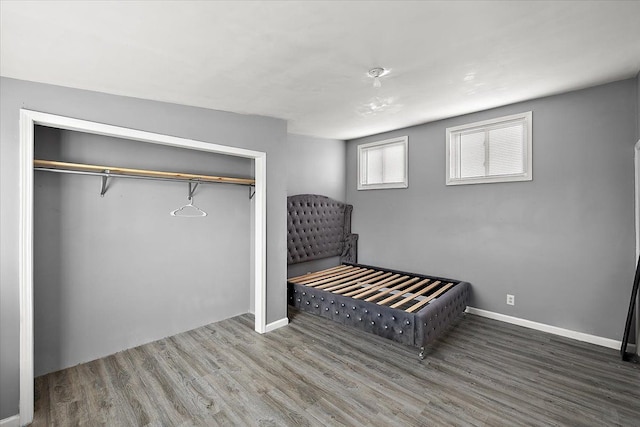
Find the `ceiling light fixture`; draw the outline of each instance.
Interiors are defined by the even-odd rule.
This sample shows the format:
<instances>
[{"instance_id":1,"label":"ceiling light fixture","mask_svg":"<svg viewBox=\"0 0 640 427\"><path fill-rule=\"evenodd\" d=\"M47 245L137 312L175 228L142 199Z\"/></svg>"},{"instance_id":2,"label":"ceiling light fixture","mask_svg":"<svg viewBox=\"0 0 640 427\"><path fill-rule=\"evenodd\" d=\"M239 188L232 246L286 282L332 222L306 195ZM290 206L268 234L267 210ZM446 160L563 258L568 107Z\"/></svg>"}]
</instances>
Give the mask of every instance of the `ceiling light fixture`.
<instances>
[{"instance_id":1,"label":"ceiling light fixture","mask_svg":"<svg viewBox=\"0 0 640 427\"><path fill-rule=\"evenodd\" d=\"M381 87L381 84L380 77L387 74L388 72L389 71L381 67L376 67L371 69L368 72L368 76L374 79L373 86L373 87L377 88Z\"/></svg>"}]
</instances>

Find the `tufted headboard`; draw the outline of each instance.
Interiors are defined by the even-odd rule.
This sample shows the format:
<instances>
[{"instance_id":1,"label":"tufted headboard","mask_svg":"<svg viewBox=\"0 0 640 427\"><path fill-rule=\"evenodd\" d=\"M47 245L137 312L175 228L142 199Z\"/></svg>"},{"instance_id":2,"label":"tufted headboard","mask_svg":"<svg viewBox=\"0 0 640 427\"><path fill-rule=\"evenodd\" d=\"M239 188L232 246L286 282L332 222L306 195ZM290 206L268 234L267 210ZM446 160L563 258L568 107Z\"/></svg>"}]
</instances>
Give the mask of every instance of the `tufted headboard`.
<instances>
[{"instance_id":1,"label":"tufted headboard","mask_svg":"<svg viewBox=\"0 0 640 427\"><path fill-rule=\"evenodd\" d=\"M288 218L287 223L288 234L287 245L287 264L292 264L335 256L340 256L340 262L357 262L357 244L358 234L351 234L351 215L353 206L332 199L325 196L310 194L288 196L287 201Z\"/></svg>"}]
</instances>

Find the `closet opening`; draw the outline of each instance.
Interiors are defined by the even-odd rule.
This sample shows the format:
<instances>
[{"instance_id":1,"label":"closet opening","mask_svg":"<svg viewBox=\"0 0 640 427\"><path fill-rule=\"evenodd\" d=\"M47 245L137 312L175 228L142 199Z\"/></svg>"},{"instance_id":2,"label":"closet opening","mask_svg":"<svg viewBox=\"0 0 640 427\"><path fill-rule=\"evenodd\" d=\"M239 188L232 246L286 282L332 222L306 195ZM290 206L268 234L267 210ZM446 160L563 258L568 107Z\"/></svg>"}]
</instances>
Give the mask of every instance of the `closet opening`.
<instances>
[{"instance_id":1,"label":"closet opening","mask_svg":"<svg viewBox=\"0 0 640 427\"><path fill-rule=\"evenodd\" d=\"M153 301L163 294L161 289L153 289L154 283L160 284L159 275L168 274L170 279L162 284L165 288L173 281L189 280L189 270L196 270L195 280L187 286L185 299L196 305L208 302L198 300L198 289L209 292L205 275L216 273L206 269L206 259L221 257L224 250L210 244L207 233L223 233L225 225L207 220L236 221L236 230L245 219L246 229L238 235L246 240L236 245L237 250L250 255L248 276L254 298L252 307L255 317L255 330L260 333L266 332L266 287L265 268L266 190L265 153L80 120L21 109L20 273L20 425L27 424L33 420L34 387L34 252L39 262L54 266L57 256L50 253L60 247L63 253L75 253L82 262L74 264L67 259L62 267L44 282L56 278L66 286L75 281L77 290L82 290L83 283L93 286L100 302L91 301L93 293L89 292L80 301L88 305L95 304L93 308L80 308L90 313L111 299L111 304L118 304L117 297L124 298L130 314L141 308L140 318L157 316L158 304L165 310L191 310L190 306L176 308L166 296L164 301ZM208 170L203 166L224 158L222 164L231 169L239 165L244 172L253 167L256 184L252 191L224 184L196 185L192 182L164 182L117 178L106 180L100 177L59 174L39 171L35 174L56 175L45 180L34 174L34 161L39 157L57 157L51 151L61 145L37 143L43 135L51 137L57 134L69 139L64 143L82 158L83 148L90 157L90 149L101 145L85 144L80 151L76 135L82 135L85 140L109 139L113 151L101 149L107 164L115 165L116 158L109 158L114 152L137 157L143 152L141 167L152 169L157 159L176 159L177 172L192 164L197 172ZM137 266L132 258L136 251L144 252L138 262L142 271L133 276L147 282L139 285L120 283L122 276L115 266L122 262L122 269L134 271ZM194 196L198 199L198 207L210 212L210 216L201 218L175 218L169 214L193 203ZM73 233L58 243L54 236L39 236L39 231L48 229L47 222L53 225L49 229ZM34 204L51 203L54 209L50 218L34 212ZM105 268L98 284L91 284L91 271L112 261L111 268ZM215 203L216 197L228 200L238 211L229 213ZM183 259L175 268L164 273L153 272L172 262L172 248L174 257ZM130 247L124 247L119 251L112 250L118 243L118 232ZM209 295L210 306L203 309L222 310ZM42 272L47 268L36 271L38 287L43 281ZM93 242L98 243L93 259L90 254ZM163 231L172 237L163 245ZM108 249L98 247L106 238ZM248 211L235 218L241 207ZM65 324L72 324L78 319L68 318ZM138 224L127 229L129 220ZM88 204L81 204L87 197L92 197ZM148 308L141 302L151 299ZM130 236L134 229L141 236ZM108 201L102 205L101 193ZM166 164L156 168L166 170ZM146 247L145 239L151 240Z\"/></svg>"}]
</instances>

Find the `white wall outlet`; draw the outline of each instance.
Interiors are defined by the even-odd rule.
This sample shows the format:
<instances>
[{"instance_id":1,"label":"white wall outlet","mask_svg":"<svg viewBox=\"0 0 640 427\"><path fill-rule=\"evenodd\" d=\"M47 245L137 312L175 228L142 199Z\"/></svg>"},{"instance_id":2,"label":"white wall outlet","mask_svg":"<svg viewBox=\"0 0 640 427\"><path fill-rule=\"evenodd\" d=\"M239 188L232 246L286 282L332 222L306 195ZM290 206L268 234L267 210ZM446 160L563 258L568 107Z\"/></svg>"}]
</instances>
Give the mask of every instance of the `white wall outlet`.
<instances>
[{"instance_id":1,"label":"white wall outlet","mask_svg":"<svg viewBox=\"0 0 640 427\"><path fill-rule=\"evenodd\" d=\"M507 293L506 300L507 305L515 305L515 296Z\"/></svg>"}]
</instances>

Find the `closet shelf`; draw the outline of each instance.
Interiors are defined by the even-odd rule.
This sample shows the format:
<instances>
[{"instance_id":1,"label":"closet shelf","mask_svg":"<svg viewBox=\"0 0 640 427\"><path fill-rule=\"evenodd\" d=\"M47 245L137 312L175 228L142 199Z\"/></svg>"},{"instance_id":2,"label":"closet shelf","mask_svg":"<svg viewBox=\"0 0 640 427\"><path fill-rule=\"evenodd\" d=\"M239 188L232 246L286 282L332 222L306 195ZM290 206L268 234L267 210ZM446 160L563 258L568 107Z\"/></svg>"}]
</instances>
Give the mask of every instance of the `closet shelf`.
<instances>
[{"instance_id":1,"label":"closet shelf","mask_svg":"<svg viewBox=\"0 0 640 427\"><path fill-rule=\"evenodd\" d=\"M160 179L206 183L222 183L253 186L256 180L248 178L240 178L193 174L128 168L109 166L95 165L63 162L57 161L34 159L34 168L37 170L50 171L54 172L83 173L109 177L130 177L156 179Z\"/></svg>"}]
</instances>

